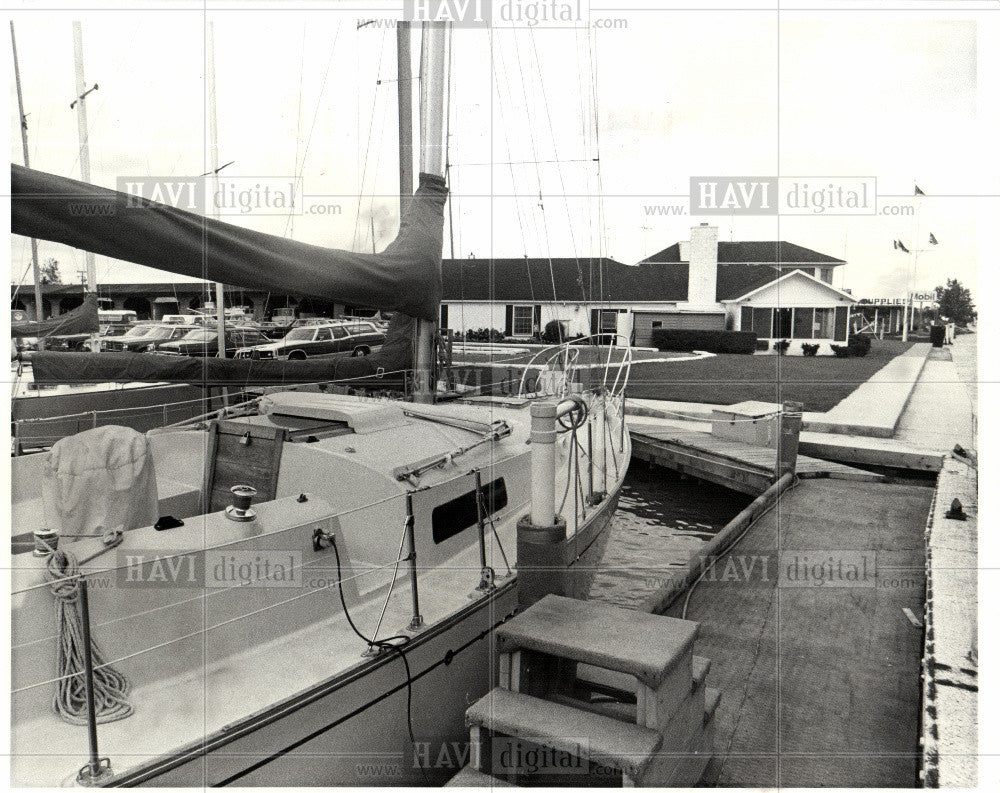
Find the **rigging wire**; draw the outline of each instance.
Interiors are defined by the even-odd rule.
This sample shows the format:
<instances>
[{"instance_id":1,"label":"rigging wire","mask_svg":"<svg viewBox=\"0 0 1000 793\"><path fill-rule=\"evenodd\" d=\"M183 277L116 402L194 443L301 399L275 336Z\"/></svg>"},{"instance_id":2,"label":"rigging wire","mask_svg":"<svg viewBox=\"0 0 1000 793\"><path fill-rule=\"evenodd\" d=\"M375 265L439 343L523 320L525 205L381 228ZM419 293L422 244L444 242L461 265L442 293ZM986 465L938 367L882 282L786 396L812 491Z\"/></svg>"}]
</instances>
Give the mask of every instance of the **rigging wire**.
<instances>
[{"instance_id":1,"label":"rigging wire","mask_svg":"<svg viewBox=\"0 0 1000 793\"><path fill-rule=\"evenodd\" d=\"M499 81L494 80L497 88L497 105L501 118L501 125L504 131L504 140L507 150L509 159L507 163L510 173L516 213L521 236L528 282L532 304L535 300L535 292L533 286L529 259L527 253L527 236L521 203L521 197L518 193L518 186L513 167L513 154L510 142L510 138L503 108L503 98L499 92L499 84L507 86L509 101L513 112L514 103L502 51L499 46L495 48L499 58L499 63L504 79ZM492 29L488 29L490 34L491 46L491 62L493 62L492 56L494 51ZM491 301L493 285L493 269L491 265L490 277ZM539 237L536 223L535 226L535 243L539 245ZM530 219L534 222L534 215L529 215Z\"/></svg>"},{"instance_id":2,"label":"rigging wire","mask_svg":"<svg viewBox=\"0 0 1000 793\"><path fill-rule=\"evenodd\" d=\"M358 194L354 234L352 242L352 249L356 250L359 243L360 233L361 208L364 197L364 188L367 176L372 140L372 134L374 127L374 120L379 97L378 86L378 79L376 79L376 90L373 98L361 177ZM381 74L385 48L386 29L383 29L376 74Z\"/></svg>"},{"instance_id":3,"label":"rigging wire","mask_svg":"<svg viewBox=\"0 0 1000 793\"><path fill-rule=\"evenodd\" d=\"M556 168L562 190L567 219L567 224L578 274L578 281L584 302L587 298L583 283L583 276L572 218L561 164L557 164ZM535 64L544 107L554 150L558 150L557 142L542 71L533 29L529 29L529 38L535 58Z\"/></svg>"}]
</instances>

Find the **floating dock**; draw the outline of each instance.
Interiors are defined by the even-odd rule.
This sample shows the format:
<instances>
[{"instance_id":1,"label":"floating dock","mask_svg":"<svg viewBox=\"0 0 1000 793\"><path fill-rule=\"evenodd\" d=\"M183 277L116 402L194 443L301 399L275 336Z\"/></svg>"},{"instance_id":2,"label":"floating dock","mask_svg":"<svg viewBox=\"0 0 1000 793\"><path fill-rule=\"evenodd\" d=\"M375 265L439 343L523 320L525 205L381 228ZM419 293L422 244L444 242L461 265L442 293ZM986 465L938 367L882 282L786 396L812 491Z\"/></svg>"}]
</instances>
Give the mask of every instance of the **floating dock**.
<instances>
[{"instance_id":1,"label":"floating dock","mask_svg":"<svg viewBox=\"0 0 1000 793\"><path fill-rule=\"evenodd\" d=\"M697 621L701 626L694 653L713 659L707 684L724 692L716 717L716 754L700 783L704 785L748 787L914 787L918 785L923 631L920 621L924 599L924 528L934 490L919 486L828 479L803 481L783 494L778 508L761 517L724 560L692 590L689 602L679 597L665 614ZM821 583L804 567L824 566L828 577ZM859 570L853 580L844 571Z\"/></svg>"},{"instance_id":2,"label":"floating dock","mask_svg":"<svg viewBox=\"0 0 1000 793\"><path fill-rule=\"evenodd\" d=\"M760 495L776 480L776 449L722 438L710 433L660 426L656 423L633 422L629 424L634 457L751 495ZM800 479L817 478L832 478L870 482L885 481L885 476L832 461L800 455L796 459L795 470Z\"/></svg>"}]
</instances>

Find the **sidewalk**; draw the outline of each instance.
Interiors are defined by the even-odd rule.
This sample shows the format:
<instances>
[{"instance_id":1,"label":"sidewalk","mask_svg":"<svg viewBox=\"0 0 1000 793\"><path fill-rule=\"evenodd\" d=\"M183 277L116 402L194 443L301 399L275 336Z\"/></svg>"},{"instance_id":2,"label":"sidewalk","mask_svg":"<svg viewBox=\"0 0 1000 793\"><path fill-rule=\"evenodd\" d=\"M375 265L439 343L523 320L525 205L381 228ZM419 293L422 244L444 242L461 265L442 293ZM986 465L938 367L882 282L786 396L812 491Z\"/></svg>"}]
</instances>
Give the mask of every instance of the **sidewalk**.
<instances>
[{"instance_id":1,"label":"sidewalk","mask_svg":"<svg viewBox=\"0 0 1000 793\"><path fill-rule=\"evenodd\" d=\"M929 345L919 344L893 359L847 397L825 413L807 411L803 412L803 431L815 433L835 433L872 438L892 438L931 349ZM697 403L638 398L629 398L626 405L628 414L636 416L709 422L713 409L724 409L728 406L705 403ZM781 408L775 402L775 411Z\"/></svg>"},{"instance_id":2,"label":"sidewalk","mask_svg":"<svg viewBox=\"0 0 1000 793\"><path fill-rule=\"evenodd\" d=\"M918 344L894 359L819 419L809 421L805 426L807 430L834 432L871 437L894 438L902 414L924 370L931 349L929 345Z\"/></svg>"}]
</instances>

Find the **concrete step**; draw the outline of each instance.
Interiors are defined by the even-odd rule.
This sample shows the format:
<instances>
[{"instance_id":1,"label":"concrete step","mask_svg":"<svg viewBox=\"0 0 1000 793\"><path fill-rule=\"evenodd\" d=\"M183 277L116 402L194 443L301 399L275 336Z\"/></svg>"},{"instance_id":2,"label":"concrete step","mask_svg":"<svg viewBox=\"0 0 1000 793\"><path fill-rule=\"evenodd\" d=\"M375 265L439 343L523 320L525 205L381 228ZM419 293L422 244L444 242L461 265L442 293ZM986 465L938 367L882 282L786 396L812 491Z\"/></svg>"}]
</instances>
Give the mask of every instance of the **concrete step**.
<instances>
[{"instance_id":1,"label":"concrete step","mask_svg":"<svg viewBox=\"0 0 1000 793\"><path fill-rule=\"evenodd\" d=\"M661 746L662 736L654 730L564 705L496 687L467 710L466 718L473 744L472 751L473 765L482 768L484 730L493 735L510 736L575 757L587 756L583 759L620 771L627 780L638 780Z\"/></svg>"},{"instance_id":2,"label":"concrete step","mask_svg":"<svg viewBox=\"0 0 1000 793\"><path fill-rule=\"evenodd\" d=\"M622 609L598 603L548 595L530 608L499 627L496 632L498 650L502 653L529 650L631 675L651 689L657 689L678 664L690 660L699 625L693 622Z\"/></svg>"},{"instance_id":3,"label":"concrete step","mask_svg":"<svg viewBox=\"0 0 1000 793\"><path fill-rule=\"evenodd\" d=\"M444 786L459 787L509 787L515 786L503 779L488 775L471 767L471 765L465 767L448 782Z\"/></svg>"}]
</instances>

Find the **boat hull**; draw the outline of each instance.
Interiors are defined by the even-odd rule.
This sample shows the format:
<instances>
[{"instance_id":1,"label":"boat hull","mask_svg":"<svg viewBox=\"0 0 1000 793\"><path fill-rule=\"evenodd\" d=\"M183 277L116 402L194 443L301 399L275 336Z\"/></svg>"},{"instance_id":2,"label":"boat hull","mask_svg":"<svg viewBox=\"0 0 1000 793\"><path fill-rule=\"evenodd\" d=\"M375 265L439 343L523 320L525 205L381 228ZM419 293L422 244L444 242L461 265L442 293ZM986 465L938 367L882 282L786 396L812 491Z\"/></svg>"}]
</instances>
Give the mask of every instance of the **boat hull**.
<instances>
[{"instance_id":1,"label":"boat hull","mask_svg":"<svg viewBox=\"0 0 1000 793\"><path fill-rule=\"evenodd\" d=\"M468 732L464 720L465 709L497 684L494 629L519 609L517 575L497 582L497 589L475 600L465 609L418 634L405 650L410 669L410 686L403 663L396 653L385 653L364 666L331 679L218 732L171 755L152 759L136 769L113 779L110 785L173 787L237 785L242 786L405 786L442 784L468 762ZM574 574L567 578L577 593L587 588L605 547L619 495L615 491L587 518L587 552L574 561ZM408 698L415 743L410 742L407 724Z\"/></svg>"}]
</instances>

